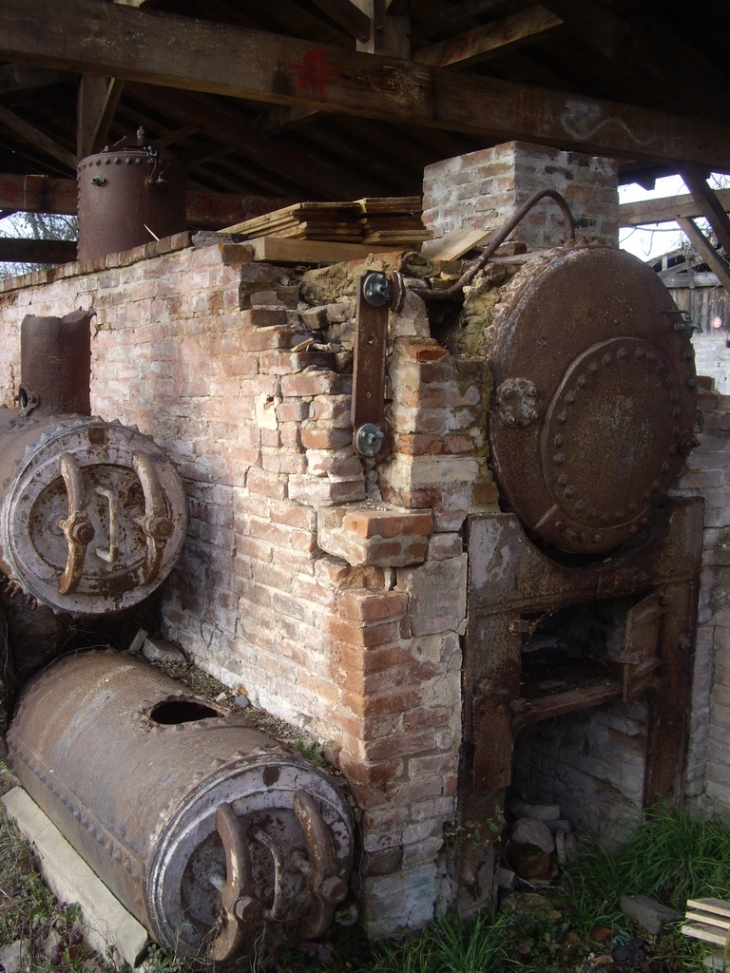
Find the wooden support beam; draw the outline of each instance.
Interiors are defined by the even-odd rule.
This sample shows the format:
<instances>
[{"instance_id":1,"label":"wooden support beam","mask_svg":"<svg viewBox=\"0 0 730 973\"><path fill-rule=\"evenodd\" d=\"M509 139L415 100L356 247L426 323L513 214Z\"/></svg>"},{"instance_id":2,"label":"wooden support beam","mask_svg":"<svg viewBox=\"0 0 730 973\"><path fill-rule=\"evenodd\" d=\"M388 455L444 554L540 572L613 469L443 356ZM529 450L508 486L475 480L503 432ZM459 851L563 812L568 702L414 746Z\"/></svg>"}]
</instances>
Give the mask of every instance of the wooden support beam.
<instances>
[{"instance_id":1,"label":"wooden support beam","mask_svg":"<svg viewBox=\"0 0 730 973\"><path fill-rule=\"evenodd\" d=\"M369 28L368 36L363 40L358 40L356 47L358 51L404 59L410 58L410 16L408 11L402 12L387 9L386 0L356 0L359 7L368 16Z\"/></svg>"},{"instance_id":2,"label":"wooden support beam","mask_svg":"<svg viewBox=\"0 0 730 973\"><path fill-rule=\"evenodd\" d=\"M350 0L311 0L311 2L331 19L348 35L358 41L366 41L370 35L370 17Z\"/></svg>"},{"instance_id":3,"label":"wooden support beam","mask_svg":"<svg viewBox=\"0 0 730 973\"><path fill-rule=\"evenodd\" d=\"M42 240L10 238L0 238L0 261L18 263L43 263L58 264L76 261L76 241Z\"/></svg>"},{"instance_id":4,"label":"wooden support beam","mask_svg":"<svg viewBox=\"0 0 730 973\"><path fill-rule=\"evenodd\" d=\"M685 165L680 170L680 174L697 205L701 208L702 214L708 221L714 232L718 241L728 255L730 252L730 221L723 206L713 190L707 183L705 172L700 166Z\"/></svg>"},{"instance_id":5,"label":"wooden support beam","mask_svg":"<svg viewBox=\"0 0 730 973\"><path fill-rule=\"evenodd\" d=\"M730 295L730 268L727 263L715 249L691 219L680 218L678 222L682 230L699 254L713 271L724 288Z\"/></svg>"},{"instance_id":6,"label":"wooden support beam","mask_svg":"<svg viewBox=\"0 0 730 973\"><path fill-rule=\"evenodd\" d=\"M234 115L221 108L212 100L187 92L157 87L128 84L129 93L183 121L193 124L199 133L234 147L238 153L264 171L278 174L290 182L326 199L334 200L358 198L375 186L363 188L363 181L337 169L334 165L328 166L291 146L283 146L247 125Z\"/></svg>"},{"instance_id":7,"label":"wooden support beam","mask_svg":"<svg viewBox=\"0 0 730 973\"><path fill-rule=\"evenodd\" d=\"M0 123L11 129L22 138L38 149L60 162L65 166L75 171L77 162L76 156L65 148L61 146L48 136L4 107L0 105Z\"/></svg>"},{"instance_id":8,"label":"wooden support beam","mask_svg":"<svg viewBox=\"0 0 730 973\"><path fill-rule=\"evenodd\" d=\"M412 60L425 64L442 67L458 64L462 66L484 60L491 56L499 56L517 47L534 40L562 25L562 20L539 3L528 9L468 31L448 40L437 43L414 52Z\"/></svg>"},{"instance_id":9,"label":"wooden support beam","mask_svg":"<svg viewBox=\"0 0 730 973\"><path fill-rule=\"evenodd\" d=\"M445 30L451 33L458 29L474 23L474 18L488 14L493 13L497 16L505 11L505 0L461 0L461 2L450 3L446 9L429 17L413 29L410 40L415 47L423 46L433 37Z\"/></svg>"},{"instance_id":10,"label":"wooden support beam","mask_svg":"<svg viewBox=\"0 0 730 973\"><path fill-rule=\"evenodd\" d=\"M17 64L11 64L0 67L0 95L17 91L26 90L60 82L70 77L67 73L50 69L29 67Z\"/></svg>"},{"instance_id":11,"label":"wooden support beam","mask_svg":"<svg viewBox=\"0 0 730 973\"><path fill-rule=\"evenodd\" d=\"M0 174L0 211L9 215L15 211L75 215L77 211L77 188L75 180L50 178L45 176L31 175ZM188 190L186 198L186 219L190 226L208 229L220 229L278 209L296 201L290 198L241 195Z\"/></svg>"},{"instance_id":12,"label":"wooden support beam","mask_svg":"<svg viewBox=\"0 0 730 973\"><path fill-rule=\"evenodd\" d=\"M680 218L695 218L704 215L703 209L695 200L692 195L684 194L679 196L636 202L626 203L619 205L619 226L628 227L665 222L676 221ZM724 212L730 212L730 189L717 190L714 194Z\"/></svg>"},{"instance_id":13,"label":"wooden support beam","mask_svg":"<svg viewBox=\"0 0 730 973\"><path fill-rule=\"evenodd\" d=\"M470 76L407 61L349 51L301 40L163 13L91 0L4 0L0 7L0 58L208 92L257 101L298 105L324 110L469 133L493 140L521 139L589 153L654 161L665 159L698 162L718 171L730 168L730 126L526 86L491 78Z\"/></svg>"},{"instance_id":14,"label":"wooden support beam","mask_svg":"<svg viewBox=\"0 0 730 973\"><path fill-rule=\"evenodd\" d=\"M18 211L73 215L77 212L77 189L75 180L50 178L45 176L29 175L0 174L0 209Z\"/></svg>"},{"instance_id":15,"label":"wooden support beam","mask_svg":"<svg viewBox=\"0 0 730 973\"><path fill-rule=\"evenodd\" d=\"M76 150L77 158L82 159L93 153L94 138L97 130L100 116L103 109L108 83L108 78L84 74L80 79L77 98L77 127Z\"/></svg>"}]
</instances>

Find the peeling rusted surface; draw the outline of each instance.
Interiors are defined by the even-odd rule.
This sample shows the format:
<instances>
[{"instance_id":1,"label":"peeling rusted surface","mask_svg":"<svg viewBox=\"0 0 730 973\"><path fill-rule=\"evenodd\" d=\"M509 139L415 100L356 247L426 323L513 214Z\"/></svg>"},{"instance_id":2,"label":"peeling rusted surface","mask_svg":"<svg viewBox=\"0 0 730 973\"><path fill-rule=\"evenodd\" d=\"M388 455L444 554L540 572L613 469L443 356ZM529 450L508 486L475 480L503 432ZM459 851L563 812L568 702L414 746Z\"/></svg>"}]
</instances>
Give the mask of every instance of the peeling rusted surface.
<instances>
[{"instance_id":1,"label":"peeling rusted surface","mask_svg":"<svg viewBox=\"0 0 730 973\"><path fill-rule=\"evenodd\" d=\"M215 941L218 959L252 948L265 923L269 946L322 932L323 904L342 900L352 862L353 830L347 803L325 772L286 752L249 724L243 713L215 713L182 722L159 723L153 718L161 703L177 700L190 704L194 699L180 684L125 653L95 652L63 659L28 683L22 695L8 737L11 761L25 788L123 904L148 927L157 941L183 955L199 955ZM201 714L212 710L200 699Z\"/></svg>"},{"instance_id":2,"label":"peeling rusted surface","mask_svg":"<svg viewBox=\"0 0 730 973\"><path fill-rule=\"evenodd\" d=\"M130 428L91 417L20 416L19 411L0 409L0 569L40 604L71 614L101 615L136 605L160 586L181 553L187 529L187 505L181 481L171 462L149 438Z\"/></svg>"},{"instance_id":3,"label":"peeling rusted surface","mask_svg":"<svg viewBox=\"0 0 730 973\"><path fill-rule=\"evenodd\" d=\"M460 801L462 818L478 822L484 832L504 807L505 789L510 783L513 740L523 726L535 721L616 700L633 700L644 693L649 701L650 718L644 793L645 804L681 801L688 734L692 665L703 529L703 500L676 498L665 502L638 539L605 558L560 563L532 544L514 514L486 514L469 518L468 537L470 564L468 619L463 674L465 757L461 772ZM554 672L564 689L546 688L535 675L541 670L529 656L541 657L548 649L525 650L541 623L562 613L572 626L603 612L609 619L604 638L591 637L587 654L579 656L558 652ZM466 854L463 865L475 876L494 852L485 847L482 860ZM491 883L473 881L475 898L491 896Z\"/></svg>"},{"instance_id":4,"label":"peeling rusted surface","mask_svg":"<svg viewBox=\"0 0 730 973\"><path fill-rule=\"evenodd\" d=\"M91 355L90 322L94 312L75 311L61 318L27 315L21 323L21 383L19 397L20 410L26 415L33 411L43 414L65 414L90 415L90 371Z\"/></svg>"},{"instance_id":5,"label":"peeling rusted surface","mask_svg":"<svg viewBox=\"0 0 730 973\"><path fill-rule=\"evenodd\" d=\"M565 248L525 267L512 281L495 317L494 333L488 353L499 404L489 426L494 465L501 489L528 530L565 552L597 554L612 550L645 528L676 476L693 444L697 403L694 356L687 332L677 329L677 308L657 275L629 255L604 246Z\"/></svg>"},{"instance_id":6,"label":"peeling rusted surface","mask_svg":"<svg viewBox=\"0 0 730 973\"><path fill-rule=\"evenodd\" d=\"M112 147L82 160L78 167L78 244L77 259L81 261L129 249L186 230L186 171L180 164L148 139L141 128L136 137L123 139Z\"/></svg>"}]
</instances>

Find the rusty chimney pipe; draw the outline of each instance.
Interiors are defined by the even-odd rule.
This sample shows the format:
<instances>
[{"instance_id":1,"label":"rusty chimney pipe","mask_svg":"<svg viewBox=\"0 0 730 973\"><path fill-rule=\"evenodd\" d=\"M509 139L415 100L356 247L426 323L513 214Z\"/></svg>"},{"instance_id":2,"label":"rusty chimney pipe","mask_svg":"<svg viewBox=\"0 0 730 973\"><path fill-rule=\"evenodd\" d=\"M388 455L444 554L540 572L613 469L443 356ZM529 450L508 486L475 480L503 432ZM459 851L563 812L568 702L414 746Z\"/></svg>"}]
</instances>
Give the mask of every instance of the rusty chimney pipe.
<instances>
[{"instance_id":1,"label":"rusty chimney pipe","mask_svg":"<svg viewBox=\"0 0 730 973\"><path fill-rule=\"evenodd\" d=\"M95 312L79 310L66 315L62 318L27 315L21 323L21 381L18 398L21 415L25 416L34 411L44 414L74 414L86 416L91 415L90 402L91 348L90 321Z\"/></svg>"}]
</instances>

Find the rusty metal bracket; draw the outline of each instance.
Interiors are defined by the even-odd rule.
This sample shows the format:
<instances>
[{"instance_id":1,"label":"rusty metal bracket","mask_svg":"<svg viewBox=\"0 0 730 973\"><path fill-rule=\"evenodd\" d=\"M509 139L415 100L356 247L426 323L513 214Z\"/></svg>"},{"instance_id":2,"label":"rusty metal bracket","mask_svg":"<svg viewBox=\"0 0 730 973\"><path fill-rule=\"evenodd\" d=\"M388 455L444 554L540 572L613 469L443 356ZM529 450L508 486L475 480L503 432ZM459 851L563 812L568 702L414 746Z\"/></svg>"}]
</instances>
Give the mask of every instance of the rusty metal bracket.
<instances>
[{"instance_id":1,"label":"rusty metal bracket","mask_svg":"<svg viewBox=\"0 0 730 973\"><path fill-rule=\"evenodd\" d=\"M77 589L82 574L86 550L95 533L86 511L86 492L82 472L71 452L63 452L59 458L59 468L66 487L68 502L68 517L57 522L63 533L68 547L66 568L58 581L58 590L63 595L71 593Z\"/></svg>"},{"instance_id":2,"label":"rusty metal bracket","mask_svg":"<svg viewBox=\"0 0 730 973\"><path fill-rule=\"evenodd\" d=\"M142 584L148 584L155 580L159 572L165 545L174 532L174 526L168 514L168 509L164 491L160 482L153 460L145 452L133 452L133 469L141 482L145 499L145 516L135 519L145 534L147 543L147 555L144 567L140 569Z\"/></svg>"},{"instance_id":3,"label":"rusty metal bracket","mask_svg":"<svg viewBox=\"0 0 730 973\"><path fill-rule=\"evenodd\" d=\"M356 334L354 350L352 417L354 433L353 445L357 453L365 457L373 457L379 452L385 439L384 418L385 369L388 316L391 309L397 309L402 302L404 292L400 275L396 273L388 275L378 272L369 272L361 276L358 291L356 314Z\"/></svg>"},{"instance_id":4,"label":"rusty metal bracket","mask_svg":"<svg viewBox=\"0 0 730 973\"><path fill-rule=\"evenodd\" d=\"M308 916L302 921L301 934L303 939L315 939L322 935L332 922L335 909L347 897L347 884L339 877L332 836L313 798L302 789L294 793L293 810L303 830L307 844L310 862L310 870L308 876L308 885L313 898Z\"/></svg>"},{"instance_id":5,"label":"rusty metal bracket","mask_svg":"<svg viewBox=\"0 0 730 973\"><path fill-rule=\"evenodd\" d=\"M263 915L262 903L254 896L252 864L246 835L230 804L219 805L216 811L216 828L223 844L226 860L226 879L220 890L222 907L224 911L224 928L213 944L214 959L218 962L230 960L241 952L251 932L251 927L259 923Z\"/></svg>"}]
</instances>

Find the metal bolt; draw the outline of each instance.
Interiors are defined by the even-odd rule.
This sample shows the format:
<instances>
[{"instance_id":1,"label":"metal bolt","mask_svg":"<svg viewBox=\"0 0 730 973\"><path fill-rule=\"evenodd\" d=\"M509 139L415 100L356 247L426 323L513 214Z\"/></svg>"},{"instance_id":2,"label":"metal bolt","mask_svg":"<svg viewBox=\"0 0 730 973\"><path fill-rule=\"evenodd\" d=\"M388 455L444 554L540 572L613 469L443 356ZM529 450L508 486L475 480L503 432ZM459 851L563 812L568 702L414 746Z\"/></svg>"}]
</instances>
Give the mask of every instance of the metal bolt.
<instances>
[{"instance_id":1,"label":"metal bolt","mask_svg":"<svg viewBox=\"0 0 730 973\"><path fill-rule=\"evenodd\" d=\"M93 539L95 535L95 530L91 523L87 521L78 521L73 527L71 531L71 535L74 540L85 545L89 544Z\"/></svg>"},{"instance_id":2,"label":"metal bolt","mask_svg":"<svg viewBox=\"0 0 730 973\"><path fill-rule=\"evenodd\" d=\"M374 307L381 307L390 302L392 294L390 284L387 275L377 272L367 274L363 283L363 295L368 304Z\"/></svg>"},{"instance_id":3,"label":"metal bolt","mask_svg":"<svg viewBox=\"0 0 730 973\"><path fill-rule=\"evenodd\" d=\"M355 438L355 448L359 454L368 457L374 457L380 450L383 444L385 436L383 432L378 426L373 423L366 423L357 430Z\"/></svg>"},{"instance_id":4,"label":"metal bolt","mask_svg":"<svg viewBox=\"0 0 730 973\"><path fill-rule=\"evenodd\" d=\"M103 176L99 175L95 175L92 179L92 184L98 187L102 186L108 181Z\"/></svg>"}]
</instances>

